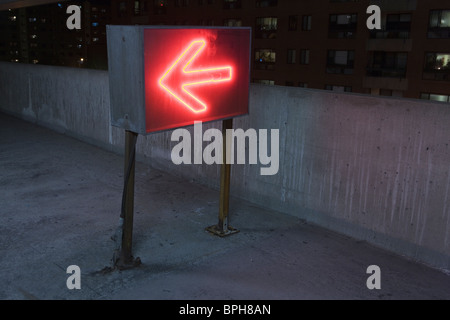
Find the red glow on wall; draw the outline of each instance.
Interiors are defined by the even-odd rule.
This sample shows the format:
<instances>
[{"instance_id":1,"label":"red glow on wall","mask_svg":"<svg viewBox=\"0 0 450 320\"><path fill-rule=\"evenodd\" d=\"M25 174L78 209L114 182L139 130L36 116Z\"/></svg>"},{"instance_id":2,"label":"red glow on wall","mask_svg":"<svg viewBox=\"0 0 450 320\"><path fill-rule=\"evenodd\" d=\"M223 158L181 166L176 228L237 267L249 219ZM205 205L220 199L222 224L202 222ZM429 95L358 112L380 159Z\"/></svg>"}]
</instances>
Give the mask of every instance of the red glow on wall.
<instances>
[{"instance_id":1,"label":"red glow on wall","mask_svg":"<svg viewBox=\"0 0 450 320\"><path fill-rule=\"evenodd\" d=\"M144 28L145 93L146 117L146 132L152 132L190 125L197 121L211 121L234 117L248 113L248 97L250 54L250 28L155 28Z\"/></svg>"},{"instance_id":2,"label":"red glow on wall","mask_svg":"<svg viewBox=\"0 0 450 320\"><path fill-rule=\"evenodd\" d=\"M186 87L193 86L217 84L223 82L232 80L232 67L228 66L207 68L192 70L188 69L193 61L206 46L206 41L202 39L203 40L196 40L191 42L187 48L170 67L159 80L159 84L162 88L164 90L174 97L183 105L193 112L198 113L206 111L208 107L206 104L190 92ZM186 81L179 82L179 77L172 77L176 79L173 83L169 83L170 77L176 73L183 73L182 79L186 78Z\"/></svg>"}]
</instances>

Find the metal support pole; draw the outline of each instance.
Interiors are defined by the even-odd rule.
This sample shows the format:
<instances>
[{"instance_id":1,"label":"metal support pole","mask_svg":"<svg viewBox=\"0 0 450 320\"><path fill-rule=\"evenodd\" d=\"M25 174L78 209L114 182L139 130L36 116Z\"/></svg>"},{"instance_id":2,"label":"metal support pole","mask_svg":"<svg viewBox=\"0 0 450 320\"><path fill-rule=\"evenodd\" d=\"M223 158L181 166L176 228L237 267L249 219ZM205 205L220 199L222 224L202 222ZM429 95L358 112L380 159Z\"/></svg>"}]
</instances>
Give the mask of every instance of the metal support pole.
<instances>
[{"instance_id":1,"label":"metal support pole","mask_svg":"<svg viewBox=\"0 0 450 320\"><path fill-rule=\"evenodd\" d=\"M233 118L229 119L223 120L222 125L222 137L223 151L222 153L223 159L221 167L220 188L219 213L219 219L218 224L206 228L206 230L214 234L223 237L235 233L239 232L239 230L235 229L228 225L229 204L230 184L231 168L231 164L227 161L228 155L231 155L231 141L227 141L227 130L232 129L233 125Z\"/></svg>"},{"instance_id":2,"label":"metal support pole","mask_svg":"<svg viewBox=\"0 0 450 320\"><path fill-rule=\"evenodd\" d=\"M134 259L132 255L132 242L133 226L134 204L135 165L135 147L138 134L127 130L125 132L125 152L124 175L124 188L122 198L121 220L123 224L122 227L122 235L120 253L117 261L116 262L116 266L122 269L134 267L140 264L140 259L138 258Z\"/></svg>"}]
</instances>

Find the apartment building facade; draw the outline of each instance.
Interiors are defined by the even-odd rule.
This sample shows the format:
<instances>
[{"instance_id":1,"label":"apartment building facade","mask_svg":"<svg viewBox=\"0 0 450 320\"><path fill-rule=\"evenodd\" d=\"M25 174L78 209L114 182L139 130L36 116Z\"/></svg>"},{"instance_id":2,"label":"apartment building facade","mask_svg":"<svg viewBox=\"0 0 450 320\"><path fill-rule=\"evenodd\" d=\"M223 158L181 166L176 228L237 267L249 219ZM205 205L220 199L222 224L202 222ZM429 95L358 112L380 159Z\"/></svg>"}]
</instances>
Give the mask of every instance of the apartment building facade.
<instances>
[{"instance_id":1,"label":"apartment building facade","mask_svg":"<svg viewBox=\"0 0 450 320\"><path fill-rule=\"evenodd\" d=\"M2 12L0 27L14 29L17 36L6 35L0 44L0 54L3 60L36 63L60 64L73 66L107 68L105 24L144 25L210 26L251 26L253 31L251 69L251 82L273 85L294 86L377 95L428 99L450 103L450 1L446 0L234 0L99 0L94 1L68 1L34 8L18 9L11 13ZM77 32L68 32L64 25L68 15L60 13L70 2L83 6L83 29ZM369 30L365 22L372 15L366 11L370 5L377 5L381 10L381 30ZM50 52L59 52L49 62ZM4 58L2 52L12 53Z\"/></svg>"},{"instance_id":2,"label":"apartment building facade","mask_svg":"<svg viewBox=\"0 0 450 320\"><path fill-rule=\"evenodd\" d=\"M110 23L110 8L111 4L109 0L79 1L64 1L48 4L0 11L0 59L6 61L26 63L54 65L77 67L85 67L103 69L107 69L106 38L106 24ZM66 22L70 15L66 11L67 7L73 4L79 6L81 14L81 30L73 29L69 30L66 26Z\"/></svg>"}]
</instances>

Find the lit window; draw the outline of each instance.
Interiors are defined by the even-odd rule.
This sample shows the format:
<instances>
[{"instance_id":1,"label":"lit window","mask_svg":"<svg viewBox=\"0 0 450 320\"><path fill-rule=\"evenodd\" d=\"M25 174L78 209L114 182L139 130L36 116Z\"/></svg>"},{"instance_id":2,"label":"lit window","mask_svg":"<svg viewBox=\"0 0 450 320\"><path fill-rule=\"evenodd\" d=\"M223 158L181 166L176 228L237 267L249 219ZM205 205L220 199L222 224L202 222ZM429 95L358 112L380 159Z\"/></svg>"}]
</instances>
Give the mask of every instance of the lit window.
<instances>
[{"instance_id":1,"label":"lit window","mask_svg":"<svg viewBox=\"0 0 450 320\"><path fill-rule=\"evenodd\" d=\"M445 94L438 94L426 93L422 93L421 95L421 99L429 100L433 101L444 102L450 102L450 96Z\"/></svg>"},{"instance_id":2,"label":"lit window","mask_svg":"<svg viewBox=\"0 0 450 320\"><path fill-rule=\"evenodd\" d=\"M261 69L272 70L276 61L276 54L274 50L270 49L259 49L255 50L255 66L257 69Z\"/></svg>"},{"instance_id":3,"label":"lit window","mask_svg":"<svg viewBox=\"0 0 450 320\"><path fill-rule=\"evenodd\" d=\"M256 38L272 39L276 38L276 33L278 25L278 19L275 17L258 17L256 20L256 27L255 34Z\"/></svg>"},{"instance_id":4,"label":"lit window","mask_svg":"<svg viewBox=\"0 0 450 320\"><path fill-rule=\"evenodd\" d=\"M450 38L450 10L431 10L430 13L429 19L428 38Z\"/></svg>"},{"instance_id":5,"label":"lit window","mask_svg":"<svg viewBox=\"0 0 450 320\"><path fill-rule=\"evenodd\" d=\"M426 56L426 64L425 69L428 70L450 70L450 53L428 53Z\"/></svg>"},{"instance_id":6,"label":"lit window","mask_svg":"<svg viewBox=\"0 0 450 320\"><path fill-rule=\"evenodd\" d=\"M255 53L255 61L261 63L275 63L276 61L276 52L271 49L257 49Z\"/></svg>"},{"instance_id":7,"label":"lit window","mask_svg":"<svg viewBox=\"0 0 450 320\"><path fill-rule=\"evenodd\" d=\"M450 81L450 53L427 53L425 59L425 64L424 69L423 78L427 80L441 80Z\"/></svg>"},{"instance_id":8,"label":"lit window","mask_svg":"<svg viewBox=\"0 0 450 320\"><path fill-rule=\"evenodd\" d=\"M430 13L429 23L429 27L434 28L450 28L450 10L432 10Z\"/></svg>"}]
</instances>

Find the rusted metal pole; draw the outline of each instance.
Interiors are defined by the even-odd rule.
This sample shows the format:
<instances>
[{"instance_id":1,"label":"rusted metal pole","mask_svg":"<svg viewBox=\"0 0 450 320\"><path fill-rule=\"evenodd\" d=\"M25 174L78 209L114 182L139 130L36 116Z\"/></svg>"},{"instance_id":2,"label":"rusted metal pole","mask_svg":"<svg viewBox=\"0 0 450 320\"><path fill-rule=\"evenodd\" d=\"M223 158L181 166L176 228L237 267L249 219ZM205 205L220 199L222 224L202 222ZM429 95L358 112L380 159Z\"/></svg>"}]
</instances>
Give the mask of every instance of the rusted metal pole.
<instances>
[{"instance_id":1,"label":"rusted metal pole","mask_svg":"<svg viewBox=\"0 0 450 320\"><path fill-rule=\"evenodd\" d=\"M121 219L123 220L121 246L119 257L119 259L116 263L116 266L122 269L132 267L140 264L140 258L134 259L132 255L133 215L134 217L134 195L135 173L135 148L138 134L127 130L125 131L124 180L124 187L122 200Z\"/></svg>"},{"instance_id":2,"label":"rusted metal pole","mask_svg":"<svg viewBox=\"0 0 450 320\"><path fill-rule=\"evenodd\" d=\"M223 146L221 171L220 182L219 216L218 224L206 228L206 230L216 235L224 236L239 232L237 229L235 229L228 225L229 203L230 188L231 166L229 159L228 159L231 154L231 141L227 141L227 130L232 129L233 125L233 118L223 120L222 125L222 142Z\"/></svg>"}]
</instances>

